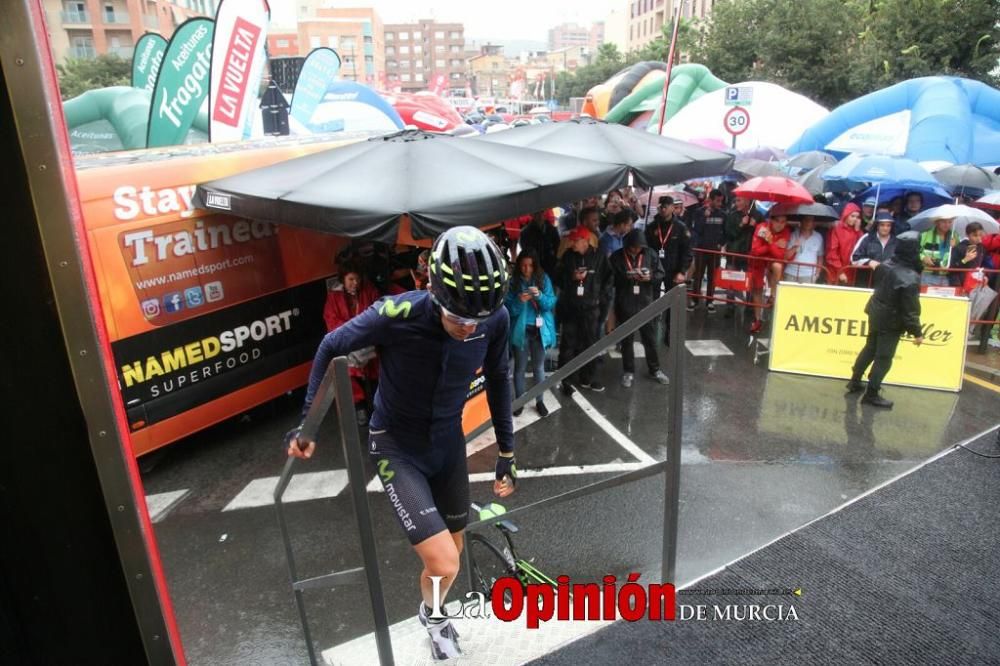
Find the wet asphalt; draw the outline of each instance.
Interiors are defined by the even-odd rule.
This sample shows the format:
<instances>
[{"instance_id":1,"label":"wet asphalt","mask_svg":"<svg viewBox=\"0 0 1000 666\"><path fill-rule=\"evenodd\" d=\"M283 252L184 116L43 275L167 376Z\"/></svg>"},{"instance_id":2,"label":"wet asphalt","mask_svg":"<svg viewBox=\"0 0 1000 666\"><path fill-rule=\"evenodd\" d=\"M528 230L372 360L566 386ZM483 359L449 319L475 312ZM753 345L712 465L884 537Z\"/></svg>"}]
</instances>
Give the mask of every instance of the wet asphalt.
<instances>
[{"instance_id":1,"label":"wet asphalt","mask_svg":"<svg viewBox=\"0 0 1000 666\"><path fill-rule=\"evenodd\" d=\"M897 405L888 413L865 408L843 393L843 381L768 373L765 356L756 363L741 317L730 318L697 310L689 319L688 340L720 340L733 356L696 356L686 353L685 404L677 581L690 581L818 517L912 467L936 453L997 423L998 394L969 382L960 394L886 386L885 392ZM251 480L278 476L284 462L281 435L297 422L302 395L291 394L140 460L147 494L190 491L154 525L188 661L192 664L303 664L307 659L274 506L221 511ZM639 571L646 582L660 570L665 479L659 475L552 507L543 507L518 519L517 547L552 577L565 573L576 580ZM521 469L637 463L636 456L607 434L571 400L559 394L560 409L516 434ZM333 497L288 504L287 513L301 578L362 565L349 491ZM607 357L598 373L608 390L582 394L614 427L657 461L665 457L667 390L645 376L641 358L633 389L620 387L621 361ZM415 582L420 569L382 493L369 493L390 622L413 617L419 598ZM317 650L323 650L373 630L365 587L350 585L306 592L305 598ZM525 478L505 505L510 509L598 481L620 471ZM332 414L314 460L296 465L297 473L345 469ZM469 458L470 473L491 471L496 451L487 448ZM473 500L490 499L490 483L473 483Z\"/></svg>"}]
</instances>

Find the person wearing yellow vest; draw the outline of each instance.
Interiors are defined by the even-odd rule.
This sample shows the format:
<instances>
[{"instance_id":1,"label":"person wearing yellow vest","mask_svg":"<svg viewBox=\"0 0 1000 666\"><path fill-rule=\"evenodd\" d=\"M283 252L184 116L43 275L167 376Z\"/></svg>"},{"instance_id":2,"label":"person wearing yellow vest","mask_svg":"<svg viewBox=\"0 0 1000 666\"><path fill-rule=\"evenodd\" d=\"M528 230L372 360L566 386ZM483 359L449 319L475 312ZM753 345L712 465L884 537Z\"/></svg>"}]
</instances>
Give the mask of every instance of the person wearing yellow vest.
<instances>
[{"instance_id":1,"label":"person wearing yellow vest","mask_svg":"<svg viewBox=\"0 0 1000 666\"><path fill-rule=\"evenodd\" d=\"M934 270L950 268L952 248L957 244L957 237L952 229L954 218L940 218L935 220L932 228L921 233L919 238L920 250L920 259L925 268L921 276L922 285L939 286L948 286L949 282L947 270Z\"/></svg>"}]
</instances>

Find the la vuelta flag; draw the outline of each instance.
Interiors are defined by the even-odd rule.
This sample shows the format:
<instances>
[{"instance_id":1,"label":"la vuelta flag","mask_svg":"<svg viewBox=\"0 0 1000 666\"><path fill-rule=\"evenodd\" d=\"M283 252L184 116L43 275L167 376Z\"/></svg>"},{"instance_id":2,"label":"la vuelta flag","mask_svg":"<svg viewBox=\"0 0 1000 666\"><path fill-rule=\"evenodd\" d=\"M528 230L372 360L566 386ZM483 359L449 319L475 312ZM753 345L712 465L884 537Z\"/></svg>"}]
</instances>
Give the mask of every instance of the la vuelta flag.
<instances>
[{"instance_id":1,"label":"la vuelta flag","mask_svg":"<svg viewBox=\"0 0 1000 666\"><path fill-rule=\"evenodd\" d=\"M161 66L167 46L167 40L158 34L152 33L144 33L136 43L133 56L131 82L132 87L152 92L155 86L157 76Z\"/></svg>"},{"instance_id":2,"label":"la vuelta flag","mask_svg":"<svg viewBox=\"0 0 1000 666\"><path fill-rule=\"evenodd\" d=\"M306 127L310 124L313 113L326 94L328 87L337 80L341 63L340 58L334 50L324 47L319 47L311 51L302 65L293 93L290 116Z\"/></svg>"},{"instance_id":3,"label":"la vuelta flag","mask_svg":"<svg viewBox=\"0 0 1000 666\"><path fill-rule=\"evenodd\" d=\"M169 43L155 84L147 132L147 147L158 147L182 144L195 117L208 95L212 41L214 21L204 18L193 18L178 27Z\"/></svg>"},{"instance_id":4,"label":"la vuelta flag","mask_svg":"<svg viewBox=\"0 0 1000 666\"><path fill-rule=\"evenodd\" d=\"M248 136L252 123L250 115L257 105L252 102L256 99L265 60L265 47L270 8L265 0L221 0L216 14L211 63L211 83L209 91L209 138L211 142L237 141Z\"/></svg>"},{"instance_id":5,"label":"la vuelta flag","mask_svg":"<svg viewBox=\"0 0 1000 666\"><path fill-rule=\"evenodd\" d=\"M429 88L429 91L437 95L442 95L447 85L447 76L444 74L437 74L432 77L431 84Z\"/></svg>"}]
</instances>

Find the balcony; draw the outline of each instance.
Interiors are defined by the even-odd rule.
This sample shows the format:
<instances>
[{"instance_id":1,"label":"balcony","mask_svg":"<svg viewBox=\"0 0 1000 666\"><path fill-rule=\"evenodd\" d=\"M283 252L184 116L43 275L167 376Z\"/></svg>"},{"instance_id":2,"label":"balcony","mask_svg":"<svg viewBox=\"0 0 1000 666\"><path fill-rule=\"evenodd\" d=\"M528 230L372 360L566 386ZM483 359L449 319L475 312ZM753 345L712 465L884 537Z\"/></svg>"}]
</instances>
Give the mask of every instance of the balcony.
<instances>
[{"instance_id":1,"label":"balcony","mask_svg":"<svg viewBox=\"0 0 1000 666\"><path fill-rule=\"evenodd\" d=\"M85 10L83 11L61 11L60 15L63 25L89 25L91 22L89 12Z\"/></svg>"},{"instance_id":2,"label":"balcony","mask_svg":"<svg viewBox=\"0 0 1000 666\"><path fill-rule=\"evenodd\" d=\"M105 24L130 24L130 15L126 12L105 12L100 13L102 20Z\"/></svg>"},{"instance_id":3,"label":"balcony","mask_svg":"<svg viewBox=\"0 0 1000 666\"><path fill-rule=\"evenodd\" d=\"M155 30L159 29L160 24L159 19L157 15L153 15L143 14L143 23L144 27L148 29Z\"/></svg>"},{"instance_id":4,"label":"balcony","mask_svg":"<svg viewBox=\"0 0 1000 666\"><path fill-rule=\"evenodd\" d=\"M76 59L92 59L96 57L96 52L93 46L72 46L68 52L68 57Z\"/></svg>"}]
</instances>

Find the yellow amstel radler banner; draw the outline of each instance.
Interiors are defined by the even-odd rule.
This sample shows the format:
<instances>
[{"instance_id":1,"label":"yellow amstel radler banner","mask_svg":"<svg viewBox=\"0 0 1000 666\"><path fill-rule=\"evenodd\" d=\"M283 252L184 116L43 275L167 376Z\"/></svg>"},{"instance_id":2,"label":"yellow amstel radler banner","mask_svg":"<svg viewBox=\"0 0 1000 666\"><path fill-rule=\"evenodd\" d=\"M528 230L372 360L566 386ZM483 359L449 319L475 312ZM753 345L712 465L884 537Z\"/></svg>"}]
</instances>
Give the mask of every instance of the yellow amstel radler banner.
<instances>
[{"instance_id":1,"label":"yellow amstel radler banner","mask_svg":"<svg viewBox=\"0 0 1000 666\"><path fill-rule=\"evenodd\" d=\"M864 345L868 330L868 318L864 311L872 290L820 285L804 285L782 282L778 288L773 318L769 370L848 379L856 356ZM885 381L890 384L957 391L962 387L969 319L969 303L968 299L922 295L920 299L924 342L919 348L913 344L912 337L904 334L897 349L892 368Z\"/></svg>"}]
</instances>

